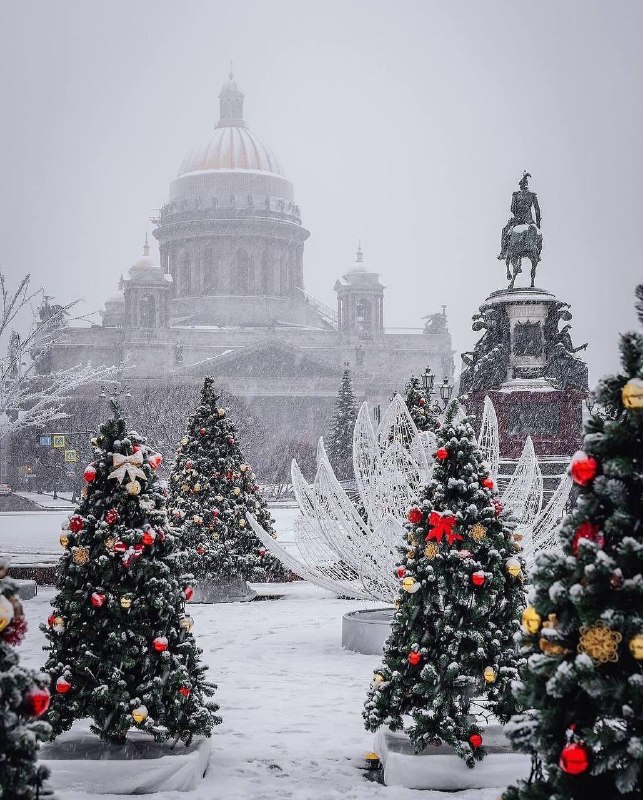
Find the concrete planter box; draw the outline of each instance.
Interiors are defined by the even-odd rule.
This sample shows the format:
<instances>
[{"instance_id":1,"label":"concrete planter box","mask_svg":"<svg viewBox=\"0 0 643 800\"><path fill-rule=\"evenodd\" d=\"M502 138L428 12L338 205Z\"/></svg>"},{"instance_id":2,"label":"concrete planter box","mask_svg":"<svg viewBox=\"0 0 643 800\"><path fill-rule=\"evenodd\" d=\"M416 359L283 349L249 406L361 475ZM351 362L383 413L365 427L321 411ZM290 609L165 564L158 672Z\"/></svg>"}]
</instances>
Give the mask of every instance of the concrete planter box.
<instances>
[{"instance_id":1,"label":"concrete planter box","mask_svg":"<svg viewBox=\"0 0 643 800\"><path fill-rule=\"evenodd\" d=\"M247 602L256 598L257 594L242 578L238 577L228 581L202 580L195 581L192 585L193 591L193 595L189 602L205 604L236 602Z\"/></svg>"},{"instance_id":2,"label":"concrete planter box","mask_svg":"<svg viewBox=\"0 0 643 800\"><path fill-rule=\"evenodd\" d=\"M396 609L390 608L380 608L348 612L342 616L342 646L346 649L366 655L379 655L383 653L385 644L390 634L393 617Z\"/></svg>"}]
</instances>

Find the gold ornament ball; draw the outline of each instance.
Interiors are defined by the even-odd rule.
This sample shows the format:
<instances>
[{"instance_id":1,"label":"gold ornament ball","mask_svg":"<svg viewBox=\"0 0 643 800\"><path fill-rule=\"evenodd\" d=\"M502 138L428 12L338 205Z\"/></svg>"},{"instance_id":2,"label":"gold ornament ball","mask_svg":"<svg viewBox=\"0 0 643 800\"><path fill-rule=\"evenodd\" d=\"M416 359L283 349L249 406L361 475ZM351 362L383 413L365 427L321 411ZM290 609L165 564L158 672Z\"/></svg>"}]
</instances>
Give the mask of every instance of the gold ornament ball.
<instances>
[{"instance_id":1,"label":"gold ornament ball","mask_svg":"<svg viewBox=\"0 0 643 800\"><path fill-rule=\"evenodd\" d=\"M135 480L126 483L126 489L129 495L135 496L141 493L141 486L139 482Z\"/></svg>"},{"instance_id":2,"label":"gold ornament ball","mask_svg":"<svg viewBox=\"0 0 643 800\"><path fill-rule=\"evenodd\" d=\"M187 437L183 437L181 441L181 443L183 446L187 446L189 443L189 438Z\"/></svg>"},{"instance_id":3,"label":"gold ornament ball","mask_svg":"<svg viewBox=\"0 0 643 800\"><path fill-rule=\"evenodd\" d=\"M14 616L14 609L13 605L5 595L0 595L0 631L3 631L10 623Z\"/></svg>"},{"instance_id":4,"label":"gold ornament ball","mask_svg":"<svg viewBox=\"0 0 643 800\"><path fill-rule=\"evenodd\" d=\"M244 519L240 519L238 524L240 528L244 528L246 526L246 522Z\"/></svg>"},{"instance_id":5,"label":"gold ornament ball","mask_svg":"<svg viewBox=\"0 0 643 800\"><path fill-rule=\"evenodd\" d=\"M490 684L494 683L497 678L497 671L491 666L487 666L483 671L483 676L486 682Z\"/></svg>"},{"instance_id":6,"label":"gold ornament ball","mask_svg":"<svg viewBox=\"0 0 643 800\"><path fill-rule=\"evenodd\" d=\"M380 674L379 673L375 673L373 677L373 684L378 685L384 682L385 681L384 677Z\"/></svg>"},{"instance_id":7,"label":"gold ornament ball","mask_svg":"<svg viewBox=\"0 0 643 800\"><path fill-rule=\"evenodd\" d=\"M221 418L225 417L226 412L224 408L217 408L217 414L219 418Z\"/></svg>"},{"instance_id":8,"label":"gold ornament ball","mask_svg":"<svg viewBox=\"0 0 643 800\"><path fill-rule=\"evenodd\" d=\"M429 542L426 546L424 552L426 558L431 559L435 558L438 552L438 545L434 542Z\"/></svg>"},{"instance_id":9,"label":"gold ornament ball","mask_svg":"<svg viewBox=\"0 0 643 800\"><path fill-rule=\"evenodd\" d=\"M507 571L512 577L516 577L520 576L522 571L520 561L516 558L510 557L506 562L506 567Z\"/></svg>"},{"instance_id":10,"label":"gold ornament ball","mask_svg":"<svg viewBox=\"0 0 643 800\"><path fill-rule=\"evenodd\" d=\"M638 634L631 638L628 645L631 653L633 657L637 660L643 660L643 634Z\"/></svg>"},{"instance_id":11,"label":"gold ornament ball","mask_svg":"<svg viewBox=\"0 0 643 800\"><path fill-rule=\"evenodd\" d=\"M135 722L135 723L139 724L143 722L147 719L148 715L148 710L145 705L141 704L132 710L131 715Z\"/></svg>"},{"instance_id":12,"label":"gold ornament ball","mask_svg":"<svg viewBox=\"0 0 643 800\"><path fill-rule=\"evenodd\" d=\"M470 530L470 534L474 541L479 541L485 538L487 532L485 527L479 523L475 523Z\"/></svg>"},{"instance_id":13,"label":"gold ornament ball","mask_svg":"<svg viewBox=\"0 0 643 800\"><path fill-rule=\"evenodd\" d=\"M179 621L179 624L182 629L189 632L193 629L194 621L192 617L188 615L182 616Z\"/></svg>"},{"instance_id":14,"label":"gold ornament ball","mask_svg":"<svg viewBox=\"0 0 643 800\"><path fill-rule=\"evenodd\" d=\"M122 609L128 610L131 608L132 604L132 599L129 595L125 595L120 598L120 605Z\"/></svg>"},{"instance_id":15,"label":"gold ornament ball","mask_svg":"<svg viewBox=\"0 0 643 800\"><path fill-rule=\"evenodd\" d=\"M67 548L69 544L69 537L67 534L63 533L59 538L60 544L65 548Z\"/></svg>"},{"instance_id":16,"label":"gold ornament ball","mask_svg":"<svg viewBox=\"0 0 643 800\"><path fill-rule=\"evenodd\" d=\"M402 587L406 592L410 593L414 593L420 589L420 585L414 578L410 577L405 577L402 582Z\"/></svg>"},{"instance_id":17,"label":"gold ornament ball","mask_svg":"<svg viewBox=\"0 0 643 800\"><path fill-rule=\"evenodd\" d=\"M190 486L187 484L183 484L181 487L181 491L184 493L186 493L190 491Z\"/></svg>"},{"instance_id":18,"label":"gold ornament ball","mask_svg":"<svg viewBox=\"0 0 643 800\"><path fill-rule=\"evenodd\" d=\"M244 464L241 464L239 467L240 472L246 472L248 468L248 465Z\"/></svg>"},{"instance_id":19,"label":"gold ornament ball","mask_svg":"<svg viewBox=\"0 0 643 800\"><path fill-rule=\"evenodd\" d=\"M235 496L239 496L241 493L241 489L238 487L234 487L233 492L233 493Z\"/></svg>"},{"instance_id":20,"label":"gold ornament ball","mask_svg":"<svg viewBox=\"0 0 643 800\"><path fill-rule=\"evenodd\" d=\"M83 546L79 547L73 548L72 553L72 559L75 564L80 566L84 565L89 561L89 557L90 553L89 548Z\"/></svg>"},{"instance_id":21,"label":"gold ornament ball","mask_svg":"<svg viewBox=\"0 0 643 800\"><path fill-rule=\"evenodd\" d=\"M633 378L626 383L622 390L622 401L624 406L629 409L643 409L643 379Z\"/></svg>"},{"instance_id":22,"label":"gold ornament ball","mask_svg":"<svg viewBox=\"0 0 643 800\"><path fill-rule=\"evenodd\" d=\"M194 515L193 518L193 523L197 525L201 525L203 522L203 518L198 515Z\"/></svg>"},{"instance_id":23,"label":"gold ornament ball","mask_svg":"<svg viewBox=\"0 0 643 800\"><path fill-rule=\"evenodd\" d=\"M105 547L108 552L113 552L114 550L114 546L118 540L115 536L109 536L105 541Z\"/></svg>"},{"instance_id":24,"label":"gold ornament ball","mask_svg":"<svg viewBox=\"0 0 643 800\"><path fill-rule=\"evenodd\" d=\"M540 616L536 611L534 607L530 606L523 611L522 620L523 629L528 633L533 635L539 632L542 623L542 620Z\"/></svg>"},{"instance_id":25,"label":"gold ornament ball","mask_svg":"<svg viewBox=\"0 0 643 800\"><path fill-rule=\"evenodd\" d=\"M201 487L200 483L196 483L193 488L193 492L195 493L199 493L201 491Z\"/></svg>"}]
</instances>

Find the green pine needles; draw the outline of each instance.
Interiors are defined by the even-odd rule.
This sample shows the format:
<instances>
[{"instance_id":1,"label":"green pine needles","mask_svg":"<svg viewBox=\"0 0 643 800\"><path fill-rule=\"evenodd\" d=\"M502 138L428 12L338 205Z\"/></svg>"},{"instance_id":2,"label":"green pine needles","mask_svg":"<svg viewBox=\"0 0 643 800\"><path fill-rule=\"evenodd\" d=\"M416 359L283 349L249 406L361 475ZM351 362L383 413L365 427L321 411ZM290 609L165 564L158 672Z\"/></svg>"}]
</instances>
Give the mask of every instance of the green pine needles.
<instances>
[{"instance_id":1,"label":"green pine needles","mask_svg":"<svg viewBox=\"0 0 643 800\"><path fill-rule=\"evenodd\" d=\"M335 411L332 419L330 435L328 441L328 456L338 480L350 480L354 477L352 456L353 450L353 434L357 413L357 403L355 398L349 369L346 367L343 372L341 383L335 405Z\"/></svg>"},{"instance_id":2,"label":"green pine needles","mask_svg":"<svg viewBox=\"0 0 643 800\"><path fill-rule=\"evenodd\" d=\"M101 427L99 436L93 440L94 459L85 471L85 495L60 539L66 549L60 561L58 591L52 602L53 611L45 630L50 645L46 668L51 678L52 699L48 717L55 736L71 727L74 720L90 716L93 731L105 741L122 744L130 727L149 733L159 742L172 737L189 743L194 735L210 736L213 726L221 721L216 715L217 705L209 699L216 688L205 681L199 650L191 633L192 619L185 612L186 598L190 596L189 576L182 574L184 559L178 535L168 525L165 494L155 473L161 460L134 431L129 433L115 403L113 418Z\"/></svg>"},{"instance_id":3,"label":"green pine needles","mask_svg":"<svg viewBox=\"0 0 643 800\"><path fill-rule=\"evenodd\" d=\"M35 800L40 794L47 771L37 763L37 752L40 742L46 741L50 734L50 726L40 718L46 711L50 701L48 676L21 667L15 648L22 638L26 630L22 607L17 595L17 584L7 576L7 561L0 558L0 799L5 800Z\"/></svg>"},{"instance_id":4,"label":"green pine needles","mask_svg":"<svg viewBox=\"0 0 643 800\"><path fill-rule=\"evenodd\" d=\"M274 522L260 493L253 470L245 461L238 440L237 430L226 409L218 404L219 397L209 376L204 383L199 404L189 421L174 462L170 479L170 503L174 525L181 526L183 546L188 554L190 571L200 580L213 579L224 581L239 577L256 582L285 580L290 576L281 562L264 549L247 522L246 515L250 511L264 529L274 534Z\"/></svg>"},{"instance_id":5,"label":"green pine needles","mask_svg":"<svg viewBox=\"0 0 643 800\"><path fill-rule=\"evenodd\" d=\"M522 650L528 661L516 690L524 708L532 709L514 718L507 730L516 748L533 755L535 767L532 780L508 789L504 800L633 800L643 797L643 337L641 331L621 337L622 372L601 382L595 396L608 417L594 415L587 423L583 451L572 460L571 473L579 492L575 506L564 520L560 534L563 553L548 552L539 556L533 576L533 605L525 614ZM637 289L639 319L643 325L643 285Z\"/></svg>"},{"instance_id":6,"label":"green pine needles","mask_svg":"<svg viewBox=\"0 0 643 800\"><path fill-rule=\"evenodd\" d=\"M439 426L439 419L441 412L439 406L428 398L426 392L422 386L421 380L416 375L411 377L405 388L405 403L413 420L419 432L436 432Z\"/></svg>"},{"instance_id":7,"label":"green pine needles","mask_svg":"<svg viewBox=\"0 0 643 800\"><path fill-rule=\"evenodd\" d=\"M473 713L480 707L505 722L516 709L510 685L517 676L518 659L514 640L523 606L523 567L510 529L501 516L502 509L477 444L471 417L457 421L458 404L454 401L447 411L445 421L437 432L438 446L433 476L421 500L408 511L408 543L400 549L400 595L382 666L376 671L364 711L365 727L374 731L384 725L395 731L403 728L405 715L411 716L410 738L418 752L433 744L449 743L470 768L485 756L482 731Z\"/></svg>"}]
</instances>

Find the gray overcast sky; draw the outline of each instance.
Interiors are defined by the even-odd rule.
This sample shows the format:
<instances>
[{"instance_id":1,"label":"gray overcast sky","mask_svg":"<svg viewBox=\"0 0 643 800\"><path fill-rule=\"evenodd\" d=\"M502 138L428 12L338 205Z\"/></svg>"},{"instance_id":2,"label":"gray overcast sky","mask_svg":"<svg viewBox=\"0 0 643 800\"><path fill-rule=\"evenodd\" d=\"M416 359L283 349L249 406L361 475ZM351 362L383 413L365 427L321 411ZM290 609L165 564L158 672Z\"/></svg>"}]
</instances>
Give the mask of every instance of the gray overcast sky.
<instances>
[{"instance_id":1,"label":"gray overcast sky","mask_svg":"<svg viewBox=\"0 0 643 800\"><path fill-rule=\"evenodd\" d=\"M83 296L87 309L98 309L139 254L151 213L166 201L168 186L189 147L208 133L218 118L218 93L232 58L236 76L246 95L246 120L283 162L311 235L305 251L305 287L320 299L334 305L333 282L352 263L359 236L368 262L387 286L385 312L387 326L419 326L421 316L447 303L454 346L460 351L473 345L470 318L486 295L502 285L502 266L495 259L512 192L524 168L531 171L543 214L544 253L537 283L572 303L575 342L590 341L591 381L617 366L617 333L634 325L633 288L641 279L641 185L643 100L641 29L643 2L555 1L526 4L499 0L456 2L353 0L298 1L140 0L19 2L0 6L1 124L0 131L0 264L13 279L28 271L61 299Z\"/></svg>"}]
</instances>

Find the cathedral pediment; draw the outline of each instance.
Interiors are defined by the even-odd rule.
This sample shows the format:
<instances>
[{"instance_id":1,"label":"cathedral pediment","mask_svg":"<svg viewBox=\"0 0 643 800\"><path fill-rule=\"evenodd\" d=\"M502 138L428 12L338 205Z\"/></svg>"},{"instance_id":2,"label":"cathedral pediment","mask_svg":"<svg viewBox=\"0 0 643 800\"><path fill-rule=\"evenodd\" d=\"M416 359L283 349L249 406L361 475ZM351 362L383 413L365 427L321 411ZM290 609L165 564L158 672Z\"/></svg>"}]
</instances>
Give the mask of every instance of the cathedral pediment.
<instances>
[{"instance_id":1,"label":"cathedral pediment","mask_svg":"<svg viewBox=\"0 0 643 800\"><path fill-rule=\"evenodd\" d=\"M273 380L277 378L301 378L337 377L341 372L339 368L335 368L322 361L312 358L304 349L279 341L274 340L263 343L234 349L211 359L192 365L185 365L185 370L197 374L210 374L222 378L264 378Z\"/></svg>"}]
</instances>

